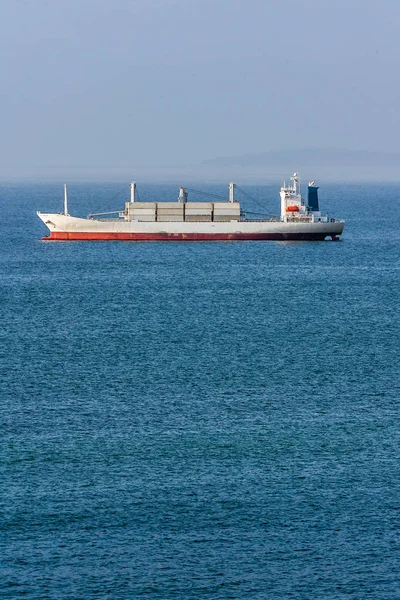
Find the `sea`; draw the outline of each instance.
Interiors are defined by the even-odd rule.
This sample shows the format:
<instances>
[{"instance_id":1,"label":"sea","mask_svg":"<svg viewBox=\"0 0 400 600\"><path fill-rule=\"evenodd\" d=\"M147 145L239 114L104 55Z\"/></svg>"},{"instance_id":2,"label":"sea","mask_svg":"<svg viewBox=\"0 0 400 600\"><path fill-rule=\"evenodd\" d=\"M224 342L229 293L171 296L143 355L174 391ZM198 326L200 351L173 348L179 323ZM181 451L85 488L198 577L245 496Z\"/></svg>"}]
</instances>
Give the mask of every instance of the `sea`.
<instances>
[{"instance_id":1,"label":"sea","mask_svg":"<svg viewBox=\"0 0 400 600\"><path fill-rule=\"evenodd\" d=\"M4 183L0 183L1 397L1 598L39 600L124 600L144 598L159 600L283 600L400 599L400 316L400 183L325 183L320 188L322 209L347 221L340 242L41 242L47 230L34 211L62 211L63 185L51 183ZM69 186L69 211L77 216L122 208L130 193L121 183L77 183ZM243 207L251 213L279 211L279 185L241 185ZM141 200L176 200L178 186L149 183L137 186ZM226 186L197 184L198 190L227 197ZM191 191L189 200L202 199Z\"/></svg>"}]
</instances>

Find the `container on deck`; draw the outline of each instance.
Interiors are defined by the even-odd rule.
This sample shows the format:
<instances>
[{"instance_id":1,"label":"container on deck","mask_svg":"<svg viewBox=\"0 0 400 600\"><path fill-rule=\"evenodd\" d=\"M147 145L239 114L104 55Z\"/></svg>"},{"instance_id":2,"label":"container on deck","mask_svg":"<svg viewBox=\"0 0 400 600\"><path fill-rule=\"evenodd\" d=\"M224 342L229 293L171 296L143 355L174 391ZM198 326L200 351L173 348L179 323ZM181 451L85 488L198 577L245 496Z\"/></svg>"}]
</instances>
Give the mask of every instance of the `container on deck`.
<instances>
[{"instance_id":1,"label":"container on deck","mask_svg":"<svg viewBox=\"0 0 400 600\"><path fill-rule=\"evenodd\" d=\"M213 208L213 203L203 202L186 202L185 205L185 209L188 210L193 210L198 209L203 210L207 210L211 211Z\"/></svg>"},{"instance_id":2,"label":"container on deck","mask_svg":"<svg viewBox=\"0 0 400 600\"><path fill-rule=\"evenodd\" d=\"M161 210L163 211L167 210L171 211L171 208L174 212L174 210L178 210L183 211L184 203L178 202L158 202L157 205L157 210Z\"/></svg>"},{"instance_id":3,"label":"container on deck","mask_svg":"<svg viewBox=\"0 0 400 600\"><path fill-rule=\"evenodd\" d=\"M234 215L214 215L214 222L221 222L238 221L240 220L240 216Z\"/></svg>"},{"instance_id":4,"label":"container on deck","mask_svg":"<svg viewBox=\"0 0 400 600\"><path fill-rule=\"evenodd\" d=\"M206 215L196 214L185 214L185 221L188 222L209 222L212 220L212 216L211 213Z\"/></svg>"},{"instance_id":5,"label":"container on deck","mask_svg":"<svg viewBox=\"0 0 400 600\"><path fill-rule=\"evenodd\" d=\"M215 202L214 205L214 214L225 214L227 213L232 214L236 214L240 215L240 203L236 202Z\"/></svg>"},{"instance_id":6,"label":"container on deck","mask_svg":"<svg viewBox=\"0 0 400 600\"><path fill-rule=\"evenodd\" d=\"M130 216L130 220L132 220L144 222L152 222L156 221L156 216L154 211L152 214L142 214L130 213L129 218Z\"/></svg>"},{"instance_id":7,"label":"container on deck","mask_svg":"<svg viewBox=\"0 0 400 600\"><path fill-rule=\"evenodd\" d=\"M156 202L134 202L132 203L126 203L127 209L128 220L143 221L155 221L156 217Z\"/></svg>"},{"instance_id":8,"label":"container on deck","mask_svg":"<svg viewBox=\"0 0 400 600\"><path fill-rule=\"evenodd\" d=\"M132 208L136 210L155 210L156 208L156 202L135 202L137 201L130 203L126 203L129 208L132 209Z\"/></svg>"},{"instance_id":9,"label":"container on deck","mask_svg":"<svg viewBox=\"0 0 400 600\"><path fill-rule=\"evenodd\" d=\"M157 221L162 222L183 222L184 218L183 213L181 214L174 212L176 213L160 213L158 210L157 215Z\"/></svg>"},{"instance_id":10,"label":"container on deck","mask_svg":"<svg viewBox=\"0 0 400 600\"><path fill-rule=\"evenodd\" d=\"M202 215L211 216L212 212L212 204L200 206L198 207L188 206L186 203L185 208L185 214L186 216L193 215Z\"/></svg>"}]
</instances>

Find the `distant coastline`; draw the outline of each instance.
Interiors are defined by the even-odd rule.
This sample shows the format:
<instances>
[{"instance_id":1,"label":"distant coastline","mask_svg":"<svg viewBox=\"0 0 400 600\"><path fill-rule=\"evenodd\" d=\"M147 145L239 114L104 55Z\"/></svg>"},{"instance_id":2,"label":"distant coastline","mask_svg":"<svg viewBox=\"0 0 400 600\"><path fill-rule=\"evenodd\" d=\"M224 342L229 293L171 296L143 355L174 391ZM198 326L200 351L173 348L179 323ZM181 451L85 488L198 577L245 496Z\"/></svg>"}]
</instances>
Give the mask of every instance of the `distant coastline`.
<instances>
[{"instance_id":1,"label":"distant coastline","mask_svg":"<svg viewBox=\"0 0 400 600\"><path fill-rule=\"evenodd\" d=\"M131 163L126 159L122 165L101 165L97 164L75 165L2 165L0 169L0 182L90 182L128 182L132 180L157 183L176 183L180 185L197 182L206 183L225 183L230 181L254 184L266 184L280 182L287 176L288 171L298 171L303 181L309 178L321 181L366 182L400 182L400 153L358 150L306 148L239 155L211 158L198 162L193 161L189 164L169 163L148 165Z\"/></svg>"},{"instance_id":2,"label":"distant coastline","mask_svg":"<svg viewBox=\"0 0 400 600\"><path fill-rule=\"evenodd\" d=\"M305 148L296 150L291 149L287 150L269 151L255 154L247 154L239 156L220 157L206 160L202 164L217 167L230 167L234 166L245 167L280 166L286 166L289 164L300 164L304 166L357 167L386 167L393 166L400 167L400 153L391 153L376 151L313 148Z\"/></svg>"}]
</instances>

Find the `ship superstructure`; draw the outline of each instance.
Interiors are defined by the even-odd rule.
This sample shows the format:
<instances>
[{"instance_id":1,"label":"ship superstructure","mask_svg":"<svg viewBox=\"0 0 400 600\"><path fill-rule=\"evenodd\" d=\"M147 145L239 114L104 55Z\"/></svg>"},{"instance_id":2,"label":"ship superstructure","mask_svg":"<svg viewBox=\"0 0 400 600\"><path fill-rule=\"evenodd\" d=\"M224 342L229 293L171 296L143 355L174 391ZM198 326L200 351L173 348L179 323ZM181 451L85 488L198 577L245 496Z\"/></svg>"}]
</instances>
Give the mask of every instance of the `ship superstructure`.
<instances>
[{"instance_id":1,"label":"ship superstructure","mask_svg":"<svg viewBox=\"0 0 400 600\"><path fill-rule=\"evenodd\" d=\"M50 235L43 240L120 240L143 241L168 240L181 241L258 240L323 240L330 237L334 241L343 232L344 222L322 214L319 209L318 188L313 181L309 183L307 202L301 196L298 174L294 173L289 186L283 185L280 192L281 204L280 218L250 219L242 212L240 203L234 199L235 183L229 183L229 197L227 201L195 202L188 201L188 190L181 186L177 202L141 202L137 200L135 182L130 185L130 198L122 212L90 214L87 219L69 216L66 185L64 187L64 213L36 213L50 230Z\"/></svg>"},{"instance_id":2,"label":"ship superstructure","mask_svg":"<svg viewBox=\"0 0 400 600\"><path fill-rule=\"evenodd\" d=\"M300 183L298 174L295 172L291 178L291 185L286 186L286 181L280 191L281 207L281 220L287 223L296 222L321 222L325 223L330 221L328 215L323 215L319 209L318 188L314 181L309 182L308 187L307 203L303 198L300 192Z\"/></svg>"}]
</instances>

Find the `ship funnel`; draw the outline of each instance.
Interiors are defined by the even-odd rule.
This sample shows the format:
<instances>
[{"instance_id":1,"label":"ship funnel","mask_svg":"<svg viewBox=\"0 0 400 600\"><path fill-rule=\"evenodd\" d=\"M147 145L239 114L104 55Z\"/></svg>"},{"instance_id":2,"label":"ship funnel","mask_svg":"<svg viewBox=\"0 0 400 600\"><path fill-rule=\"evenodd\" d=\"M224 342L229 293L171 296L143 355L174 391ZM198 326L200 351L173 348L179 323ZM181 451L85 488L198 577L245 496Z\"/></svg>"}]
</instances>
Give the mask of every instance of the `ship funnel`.
<instances>
[{"instance_id":1,"label":"ship funnel","mask_svg":"<svg viewBox=\"0 0 400 600\"><path fill-rule=\"evenodd\" d=\"M313 181L309 183L308 188L308 208L312 211L317 212L319 211L318 186L316 186L314 181Z\"/></svg>"}]
</instances>

